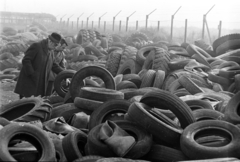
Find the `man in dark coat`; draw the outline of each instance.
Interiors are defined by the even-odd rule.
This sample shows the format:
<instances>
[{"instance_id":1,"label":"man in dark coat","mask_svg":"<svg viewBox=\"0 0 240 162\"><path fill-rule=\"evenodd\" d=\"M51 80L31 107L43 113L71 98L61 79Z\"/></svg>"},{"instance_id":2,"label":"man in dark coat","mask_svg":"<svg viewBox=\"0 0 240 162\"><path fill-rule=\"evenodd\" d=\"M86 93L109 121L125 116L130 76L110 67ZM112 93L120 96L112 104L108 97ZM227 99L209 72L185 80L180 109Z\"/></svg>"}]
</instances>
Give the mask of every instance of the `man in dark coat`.
<instances>
[{"instance_id":1,"label":"man in dark coat","mask_svg":"<svg viewBox=\"0 0 240 162\"><path fill-rule=\"evenodd\" d=\"M32 44L25 53L25 55L22 61L22 68L20 72L18 80L14 92L20 95L20 98L24 97L37 96L41 95L42 97L46 95L46 91L48 82L48 78L51 70L55 73L57 74L63 70L59 65L54 62L54 59L53 50L59 43L61 39L60 35L56 33L52 33L47 39L43 39L42 41L35 43Z\"/></svg>"}]
</instances>

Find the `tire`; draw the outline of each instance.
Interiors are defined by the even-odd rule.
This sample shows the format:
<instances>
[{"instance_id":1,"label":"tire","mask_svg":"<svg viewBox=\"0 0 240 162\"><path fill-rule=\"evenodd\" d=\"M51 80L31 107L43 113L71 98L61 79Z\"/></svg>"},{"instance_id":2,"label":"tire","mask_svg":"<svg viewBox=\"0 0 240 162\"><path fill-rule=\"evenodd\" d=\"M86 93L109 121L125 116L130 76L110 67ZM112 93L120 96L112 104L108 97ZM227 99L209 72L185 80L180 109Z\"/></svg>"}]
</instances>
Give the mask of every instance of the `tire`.
<instances>
[{"instance_id":1,"label":"tire","mask_svg":"<svg viewBox=\"0 0 240 162\"><path fill-rule=\"evenodd\" d=\"M56 76L56 77L54 81L54 88L58 95L64 98L68 89L65 89L62 85L63 80L68 79L73 77L76 72L75 70L65 70L61 72Z\"/></svg>"},{"instance_id":2,"label":"tire","mask_svg":"<svg viewBox=\"0 0 240 162\"><path fill-rule=\"evenodd\" d=\"M98 59L96 56L92 55L79 55L78 58L77 62L78 60L78 62L87 61L97 61Z\"/></svg>"},{"instance_id":3,"label":"tire","mask_svg":"<svg viewBox=\"0 0 240 162\"><path fill-rule=\"evenodd\" d=\"M56 161L61 162L67 162L67 159L64 153L64 151L62 145L62 139L52 139L52 141L54 145L56 153Z\"/></svg>"},{"instance_id":4,"label":"tire","mask_svg":"<svg viewBox=\"0 0 240 162\"><path fill-rule=\"evenodd\" d=\"M217 56L218 56L225 53L229 50L234 50L239 49L240 45L239 47L240 39L232 39L230 40L229 40L223 43L219 46L217 47L215 52Z\"/></svg>"},{"instance_id":5,"label":"tire","mask_svg":"<svg viewBox=\"0 0 240 162\"><path fill-rule=\"evenodd\" d=\"M240 91L238 91L229 101L225 109L224 116L225 114L224 120L234 124L239 124L240 122L239 112L238 108L239 102Z\"/></svg>"},{"instance_id":6,"label":"tire","mask_svg":"<svg viewBox=\"0 0 240 162\"><path fill-rule=\"evenodd\" d=\"M144 94L140 101L141 102L151 107L154 107L164 109L168 109L172 111L176 116L178 118L183 129L187 127L189 125L195 122L191 109L190 110L189 106L176 96L172 94L169 92L162 90L159 89L158 91L154 91Z\"/></svg>"},{"instance_id":7,"label":"tire","mask_svg":"<svg viewBox=\"0 0 240 162\"><path fill-rule=\"evenodd\" d=\"M81 45L82 44L86 42L90 39L89 34L87 30L81 29L78 34L76 39L76 43Z\"/></svg>"},{"instance_id":8,"label":"tire","mask_svg":"<svg viewBox=\"0 0 240 162\"><path fill-rule=\"evenodd\" d=\"M153 70L163 70L166 74L169 70L168 63L170 60L168 52L161 48L155 48L155 54L153 62L153 67L152 65Z\"/></svg>"},{"instance_id":9,"label":"tire","mask_svg":"<svg viewBox=\"0 0 240 162\"><path fill-rule=\"evenodd\" d=\"M143 159L148 160L152 162L164 162L177 161L188 160L188 158L182 153L183 152L166 146L160 145L158 145L154 144L151 148L149 152L145 155Z\"/></svg>"},{"instance_id":10,"label":"tire","mask_svg":"<svg viewBox=\"0 0 240 162\"><path fill-rule=\"evenodd\" d=\"M130 102L125 100L111 100L104 103L91 114L90 119L88 125L88 129L90 130L96 126L103 123L107 120L108 120L107 117L109 115L111 115L115 113L123 113L125 114L127 112L130 105ZM117 120L121 120L120 118ZM122 119L123 121L123 118Z\"/></svg>"},{"instance_id":11,"label":"tire","mask_svg":"<svg viewBox=\"0 0 240 162\"><path fill-rule=\"evenodd\" d=\"M92 111L92 112L100 107L100 106L104 103L99 101L93 100L91 100L79 97L76 97L74 100L74 105L77 107L87 110Z\"/></svg>"},{"instance_id":12,"label":"tire","mask_svg":"<svg viewBox=\"0 0 240 162\"><path fill-rule=\"evenodd\" d=\"M123 75L123 79L121 80L126 81L130 81L134 83L137 87L138 88L140 88L140 86L142 82L140 76L137 74L125 74L127 75Z\"/></svg>"},{"instance_id":13,"label":"tire","mask_svg":"<svg viewBox=\"0 0 240 162\"><path fill-rule=\"evenodd\" d=\"M148 70L144 75L143 79L142 80L142 84L141 82L140 88L148 87L152 87L153 85L156 74L156 71L152 70Z\"/></svg>"},{"instance_id":14,"label":"tire","mask_svg":"<svg viewBox=\"0 0 240 162\"><path fill-rule=\"evenodd\" d=\"M64 116L62 117L66 120L64 121L68 121L69 118L70 120L70 118L74 113L83 112L89 115L93 112L91 111L85 110L81 108L75 106L74 103L69 103L65 104L55 107L52 111L51 119L56 118L62 116Z\"/></svg>"},{"instance_id":15,"label":"tire","mask_svg":"<svg viewBox=\"0 0 240 162\"><path fill-rule=\"evenodd\" d=\"M190 107L193 112L196 110L201 109L207 109L214 110L214 109L211 104L210 102L202 100L194 99L190 100L185 101L185 103Z\"/></svg>"},{"instance_id":16,"label":"tire","mask_svg":"<svg viewBox=\"0 0 240 162\"><path fill-rule=\"evenodd\" d=\"M144 62L145 62L146 58L151 51L152 50L154 50L154 46L147 46L149 47L144 47L138 50L136 57L136 60L139 65L143 66Z\"/></svg>"},{"instance_id":17,"label":"tire","mask_svg":"<svg viewBox=\"0 0 240 162\"><path fill-rule=\"evenodd\" d=\"M84 51L89 51L94 55L98 57L104 56L105 55L101 53L100 50L97 49L97 48L90 44L91 45L87 45L84 49L86 50Z\"/></svg>"},{"instance_id":18,"label":"tire","mask_svg":"<svg viewBox=\"0 0 240 162\"><path fill-rule=\"evenodd\" d=\"M194 56L193 54L191 58L195 59L196 61L203 64L204 65L205 65L210 68L211 67L209 63L208 62L205 57L200 54L194 54Z\"/></svg>"},{"instance_id":19,"label":"tire","mask_svg":"<svg viewBox=\"0 0 240 162\"><path fill-rule=\"evenodd\" d=\"M77 159L72 162L96 162L98 160L104 158L100 156L91 155L87 155L89 156L85 156Z\"/></svg>"},{"instance_id":20,"label":"tire","mask_svg":"<svg viewBox=\"0 0 240 162\"><path fill-rule=\"evenodd\" d=\"M193 59L188 59L184 60L172 61L168 62L168 65L169 69L173 71L182 69Z\"/></svg>"},{"instance_id":21,"label":"tire","mask_svg":"<svg viewBox=\"0 0 240 162\"><path fill-rule=\"evenodd\" d=\"M133 88L137 89L138 88L133 82L129 81L125 81L127 80L120 82L117 86L117 90L125 89L129 88Z\"/></svg>"},{"instance_id":22,"label":"tire","mask_svg":"<svg viewBox=\"0 0 240 162\"><path fill-rule=\"evenodd\" d=\"M118 71L121 58L122 52L122 50L117 50L113 51L113 52L109 54L108 59L106 63L106 68L114 77L116 76Z\"/></svg>"},{"instance_id":23,"label":"tire","mask_svg":"<svg viewBox=\"0 0 240 162\"><path fill-rule=\"evenodd\" d=\"M84 67L77 72L75 74L72 79L70 86L70 93L73 99L76 97L81 97L79 96L80 92L82 86L83 87L84 86L83 79L90 76L95 76L100 78L104 81L105 85L106 88L115 90L116 88L116 87L112 74L104 68L97 66L92 65Z\"/></svg>"},{"instance_id":24,"label":"tire","mask_svg":"<svg viewBox=\"0 0 240 162\"><path fill-rule=\"evenodd\" d=\"M1 139L0 142L0 157L1 161L16 161L11 155L9 151L8 146L9 142L15 139L28 141L40 151L41 153L39 160L40 161L55 161L55 151L53 143L50 140L46 133L45 133L39 128L30 124L24 123L13 123L8 125L1 129L0 134Z\"/></svg>"},{"instance_id":25,"label":"tire","mask_svg":"<svg viewBox=\"0 0 240 162\"><path fill-rule=\"evenodd\" d=\"M133 59L129 59L123 63L119 68L117 74L124 74L122 75L127 74L136 74L141 70L141 66Z\"/></svg>"},{"instance_id":26,"label":"tire","mask_svg":"<svg viewBox=\"0 0 240 162\"><path fill-rule=\"evenodd\" d=\"M124 99L127 100L131 99L132 97L140 95L144 95L146 93L150 92L154 90L158 90L158 88L152 87L144 87L146 88L134 89L124 89L119 91L123 93L124 93Z\"/></svg>"},{"instance_id":27,"label":"tire","mask_svg":"<svg viewBox=\"0 0 240 162\"><path fill-rule=\"evenodd\" d=\"M213 50L216 51L217 47L218 47L222 44L230 40L240 39L240 34L236 33L235 35L235 33L233 34L225 35L219 38L214 41L212 47L213 45Z\"/></svg>"},{"instance_id":28,"label":"tire","mask_svg":"<svg viewBox=\"0 0 240 162\"><path fill-rule=\"evenodd\" d=\"M84 87L80 89L79 97L88 99L93 100L104 102L109 101L107 100L118 99L124 99L124 94L121 92L115 90L103 88L88 87Z\"/></svg>"},{"instance_id":29,"label":"tire","mask_svg":"<svg viewBox=\"0 0 240 162\"><path fill-rule=\"evenodd\" d=\"M202 89L196 84L192 81L192 79L186 76L181 76L178 80L178 81L187 91L193 95L197 93L201 93L204 92L203 89Z\"/></svg>"},{"instance_id":30,"label":"tire","mask_svg":"<svg viewBox=\"0 0 240 162\"><path fill-rule=\"evenodd\" d=\"M180 138L182 131L183 130L178 129L167 124L161 120L160 120L150 113L149 114L149 110L152 108L143 103L139 102L135 102L130 105L130 106L127 113L124 118L125 118L125 120L133 122L142 127L147 131L153 135L153 139L157 144L159 141L163 141L167 143L175 146L180 144ZM161 134L161 136L158 135Z\"/></svg>"},{"instance_id":31,"label":"tire","mask_svg":"<svg viewBox=\"0 0 240 162\"><path fill-rule=\"evenodd\" d=\"M181 136L181 149L185 155L186 155L191 159L202 159L228 157L239 157L238 150L240 149L240 145L237 144L240 142L240 136L239 138L240 130L236 126L230 123L224 121L214 120L203 120L205 121L200 121L192 124L185 128L182 135ZM200 134L203 135L217 135L224 136L228 138L230 138L231 142L226 145L221 147L207 147L199 144L195 141Z\"/></svg>"},{"instance_id":32,"label":"tire","mask_svg":"<svg viewBox=\"0 0 240 162\"><path fill-rule=\"evenodd\" d=\"M0 125L4 127L5 126L9 124L11 124L11 122L5 118L1 117L0 118Z\"/></svg>"},{"instance_id":33,"label":"tire","mask_svg":"<svg viewBox=\"0 0 240 162\"><path fill-rule=\"evenodd\" d=\"M39 97L28 97L30 98L25 98L18 100L12 102L1 107L0 117L3 117L10 121L23 122L28 122L32 121L39 120L42 122L49 120L51 115L52 107L49 103L48 100L43 99Z\"/></svg>"},{"instance_id":34,"label":"tire","mask_svg":"<svg viewBox=\"0 0 240 162\"><path fill-rule=\"evenodd\" d=\"M63 103L64 100L65 99L60 96L56 95L53 95L46 98L49 100L50 104L53 104L51 105L59 103Z\"/></svg>"},{"instance_id":35,"label":"tire","mask_svg":"<svg viewBox=\"0 0 240 162\"><path fill-rule=\"evenodd\" d=\"M145 61L144 62L143 67L142 65L142 69L144 69L148 70L153 68L153 61L155 57L155 52L153 49L147 56Z\"/></svg>"},{"instance_id":36,"label":"tire","mask_svg":"<svg viewBox=\"0 0 240 162\"><path fill-rule=\"evenodd\" d=\"M147 131L135 124L127 121L116 121L115 123L121 128L126 131L131 135L135 137L136 141L136 143L131 149L124 157L125 158L138 159L145 155L150 150L152 143L152 138L150 134ZM116 156L110 148L109 150L109 147L98 139L98 134L101 127L101 125L99 125L95 127L89 132L87 145L88 145L89 150L89 154L102 156L105 157L116 157Z\"/></svg>"},{"instance_id":37,"label":"tire","mask_svg":"<svg viewBox=\"0 0 240 162\"><path fill-rule=\"evenodd\" d=\"M220 112L214 110L208 109L201 109L193 111L193 115L196 121L196 122L204 120L218 120L222 118L223 118L223 116L225 115Z\"/></svg>"},{"instance_id":38,"label":"tire","mask_svg":"<svg viewBox=\"0 0 240 162\"><path fill-rule=\"evenodd\" d=\"M88 30L89 35L89 39L91 42L95 42L93 41L96 40L96 33L94 31L90 30Z\"/></svg>"},{"instance_id":39,"label":"tire","mask_svg":"<svg viewBox=\"0 0 240 162\"><path fill-rule=\"evenodd\" d=\"M212 56L208 54L208 53L203 50L195 45L191 44L188 44L190 45L186 48L188 49L186 49L190 56L191 56L195 54L204 56L206 58L211 58Z\"/></svg>"},{"instance_id":40,"label":"tire","mask_svg":"<svg viewBox=\"0 0 240 162\"><path fill-rule=\"evenodd\" d=\"M16 77L16 75L8 74L0 74L0 80L9 79L15 79Z\"/></svg>"},{"instance_id":41,"label":"tire","mask_svg":"<svg viewBox=\"0 0 240 162\"><path fill-rule=\"evenodd\" d=\"M3 52L5 53L0 54L0 60L5 60L13 57L13 54L12 54L8 52Z\"/></svg>"},{"instance_id":42,"label":"tire","mask_svg":"<svg viewBox=\"0 0 240 162\"><path fill-rule=\"evenodd\" d=\"M85 155L84 150L84 148L87 142L87 135L81 131L75 131L67 134L62 140L62 145L64 152L65 155L68 161L74 161L76 159L83 157Z\"/></svg>"},{"instance_id":43,"label":"tire","mask_svg":"<svg viewBox=\"0 0 240 162\"><path fill-rule=\"evenodd\" d=\"M153 83L153 87L155 87L161 89L165 78L165 72L161 70L157 70L156 73L156 75Z\"/></svg>"}]
</instances>

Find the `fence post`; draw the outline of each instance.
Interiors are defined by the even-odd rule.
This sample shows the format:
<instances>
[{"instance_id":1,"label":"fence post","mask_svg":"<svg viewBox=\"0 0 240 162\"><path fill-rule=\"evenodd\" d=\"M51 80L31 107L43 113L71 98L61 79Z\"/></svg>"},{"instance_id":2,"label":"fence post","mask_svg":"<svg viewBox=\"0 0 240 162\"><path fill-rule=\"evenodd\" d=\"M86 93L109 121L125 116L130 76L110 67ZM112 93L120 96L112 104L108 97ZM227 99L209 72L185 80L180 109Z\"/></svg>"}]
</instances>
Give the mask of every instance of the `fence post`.
<instances>
[{"instance_id":1,"label":"fence post","mask_svg":"<svg viewBox=\"0 0 240 162\"><path fill-rule=\"evenodd\" d=\"M82 27L83 29L83 25L84 23L82 19L82 21Z\"/></svg>"},{"instance_id":2,"label":"fence post","mask_svg":"<svg viewBox=\"0 0 240 162\"><path fill-rule=\"evenodd\" d=\"M88 24L89 18L87 18L86 27L88 30Z\"/></svg>"},{"instance_id":3,"label":"fence post","mask_svg":"<svg viewBox=\"0 0 240 162\"><path fill-rule=\"evenodd\" d=\"M101 17L99 17L98 25L98 29L100 29L100 25Z\"/></svg>"},{"instance_id":4,"label":"fence post","mask_svg":"<svg viewBox=\"0 0 240 162\"><path fill-rule=\"evenodd\" d=\"M158 21L158 31L160 31L160 21Z\"/></svg>"},{"instance_id":5,"label":"fence post","mask_svg":"<svg viewBox=\"0 0 240 162\"><path fill-rule=\"evenodd\" d=\"M146 15L146 24L145 29L147 29L148 23L148 15Z\"/></svg>"},{"instance_id":6,"label":"fence post","mask_svg":"<svg viewBox=\"0 0 240 162\"><path fill-rule=\"evenodd\" d=\"M136 30L138 30L138 21L136 21Z\"/></svg>"},{"instance_id":7,"label":"fence post","mask_svg":"<svg viewBox=\"0 0 240 162\"><path fill-rule=\"evenodd\" d=\"M119 26L119 31L121 31L121 21L120 19Z\"/></svg>"},{"instance_id":8,"label":"fence post","mask_svg":"<svg viewBox=\"0 0 240 162\"><path fill-rule=\"evenodd\" d=\"M92 28L93 30L94 22L94 21L92 21Z\"/></svg>"},{"instance_id":9,"label":"fence post","mask_svg":"<svg viewBox=\"0 0 240 162\"><path fill-rule=\"evenodd\" d=\"M204 39L205 26L205 19L206 15L204 13L203 17L203 21L202 34L202 39Z\"/></svg>"},{"instance_id":10,"label":"fence post","mask_svg":"<svg viewBox=\"0 0 240 162\"><path fill-rule=\"evenodd\" d=\"M113 17L113 22L112 31L114 31L115 21L115 17Z\"/></svg>"},{"instance_id":11,"label":"fence post","mask_svg":"<svg viewBox=\"0 0 240 162\"><path fill-rule=\"evenodd\" d=\"M219 22L218 30L219 28L218 38L221 37L221 33L222 25L222 21Z\"/></svg>"},{"instance_id":12,"label":"fence post","mask_svg":"<svg viewBox=\"0 0 240 162\"><path fill-rule=\"evenodd\" d=\"M104 21L104 33L106 30L106 21Z\"/></svg>"},{"instance_id":13,"label":"fence post","mask_svg":"<svg viewBox=\"0 0 240 162\"><path fill-rule=\"evenodd\" d=\"M187 19L185 19L185 28L184 39L184 43L186 43L187 35Z\"/></svg>"},{"instance_id":14,"label":"fence post","mask_svg":"<svg viewBox=\"0 0 240 162\"><path fill-rule=\"evenodd\" d=\"M171 27L170 38L172 41L173 35L173 25L174 15L172 15L171 18Z\"/></svg>"},{"instance_id":15,"label":"fence post","mask_svg":"<svg viewBox=\"0 0 240 162\"><path fill-rule=\"evenodd\" d=\"M79 18L77 18L77 30L78 30Z\"/></svg>"},{"instance_id":16,"label":"fence post","mask_svg":"<svg viewBox=\"0 0 240 162\"><path fill-rule=\"evenodd\" d=\"M128 29L128 25L129 17L127 17L126 22L126 33Z\"/></svg>"}]
</instances>

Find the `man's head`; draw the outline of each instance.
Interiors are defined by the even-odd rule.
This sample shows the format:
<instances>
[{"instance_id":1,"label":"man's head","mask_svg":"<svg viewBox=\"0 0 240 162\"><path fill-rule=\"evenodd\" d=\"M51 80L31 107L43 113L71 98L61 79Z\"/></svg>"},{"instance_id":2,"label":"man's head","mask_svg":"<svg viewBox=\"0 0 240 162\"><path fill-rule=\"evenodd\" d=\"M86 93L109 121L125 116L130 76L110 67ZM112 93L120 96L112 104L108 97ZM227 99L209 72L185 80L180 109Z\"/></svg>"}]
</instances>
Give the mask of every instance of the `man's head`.
<instances>
[{"instance_id":1,"label":"man's head","mask_svg":"<svg viewBox=\"0 0 240 162\"><path fill-rule=\"evenodd\" d=\"M51 49L55 49L56 46L58 46L61 40L61 35L59 35L59 34L54 32L53 34L52 32L52 34L48 36L48 48Z\"/></svg>"},{"instance_id":2,"label":"man's head","mask_svg":"<svg viewBox=\"0 0 240 162\"><path fill-rule=\"evenodd\" d=\"M62 38L60 41L60 44L57 46L56 46L55 50L58 51L63 51L68 44L67 43L65 40L65 39Z\"/></svg>"}]
</instances>

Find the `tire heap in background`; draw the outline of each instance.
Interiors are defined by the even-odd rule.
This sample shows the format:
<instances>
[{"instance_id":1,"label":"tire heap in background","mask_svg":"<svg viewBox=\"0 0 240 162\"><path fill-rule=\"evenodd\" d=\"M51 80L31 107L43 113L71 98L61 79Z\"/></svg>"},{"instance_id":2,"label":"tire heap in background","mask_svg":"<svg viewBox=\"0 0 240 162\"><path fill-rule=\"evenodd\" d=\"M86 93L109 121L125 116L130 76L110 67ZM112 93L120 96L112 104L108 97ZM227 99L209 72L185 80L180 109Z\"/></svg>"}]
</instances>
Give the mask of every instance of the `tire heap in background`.
<instances>
[{"instance_id":1,"label":"tire heap in background","mask_svg":"<svg viewBox=\"0 0 240 162\"><path fill-rule=\"evenodd\" d=\"M239 112L240 96L240 59L239 46L240 34L226 35L215 40L212 46L199 39L194 44L182 43L169 43L165 41L150 42L145 34L136 32L124 41L119 35L102 35L98 32L84 29L79 31L76 37L68 37L67 41L71 43L68 48L69 52L67 56L68 64L68 70L59 73L54 83L56 94L51 96L25 98L0 107L0 124L2 128L0 132L0 159L4 161L22 160L35 161L71 161L78 162L94 161L98 162L115 161L133 162L150 161L157 162L162 161L166 162L173 161L205 161L204 159L217 162L226 161L239 161L240 155L240 116ZM115 135L115 130L125 131L127 137L134 138L134 144L123 154L118 154L115 149L129 144L120 136L121 143L118 147L109 143L109 139ZM21 151L32 146L20 141L27 141L33 144L38 151ZM115 125L115 129L108 128L107 124ZM69 80L71 84L66 84Z\"/></svg>"}]
</instances>

